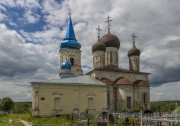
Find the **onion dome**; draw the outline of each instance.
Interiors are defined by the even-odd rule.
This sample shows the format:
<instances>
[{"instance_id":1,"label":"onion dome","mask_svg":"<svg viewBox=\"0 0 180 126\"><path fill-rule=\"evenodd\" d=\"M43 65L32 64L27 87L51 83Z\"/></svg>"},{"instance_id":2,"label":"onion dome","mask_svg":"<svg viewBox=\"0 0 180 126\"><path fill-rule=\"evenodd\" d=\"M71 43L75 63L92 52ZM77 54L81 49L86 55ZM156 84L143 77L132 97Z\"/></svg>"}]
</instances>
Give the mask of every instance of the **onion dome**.
<instances>
[{"instance_id":1,"label":"onion dome","mask_svg":"<svg viewBox=\"0 0 180 126\"><path fill-rule=\"evenodd\" d=\"M71 69L71 63L69 61L65 60L65 62L61 65L61 69Z\"/></svg>"},{"instance_id":2,"label":"onion dome","mask_svg":"<svg viewBox=\"0 0 180 126\"><path fill-rule=\"evenodd\" d=\"M92 52L99 51L106 51L106 47L105 44L100 41L100 39L98 39L98 40L92 47Z\"/></svg>"},{"instance_id":3,"label":"onion dome","mask_svg":"<svg viewBox=\"0 0 180 126\"><path fill-rule=\"evenodd\" d=\"M61 44L61 48L65 48L78 49L78 51L81 47L81 44L78 42L77 42L74 31L72 21L70 16L69 18L67 28L66 35L64 39L62 40Z\"/></svg>"},{"instance_id":4,"label":"onion dome","mask_svg":"<svg viewBox=\"0 0 180 126\"><path fill-rule=\"evenodd\" d=\"M133 46L128 52L128 56L140 56L140 52L141 53L139 49L137 47L136 49L135 42L133 42Z\"/></svg>"},{"instance_id":5,"label":"onion dome","mask_svg":"<svg viewBox=\"0 0 180 126\"><path fill-rule=\"evenodd\" d=\"M106 47L114 47L119 49L120 47L120 42L117 36L114 35L110 33L107 33L107 34L100 38L103 43L104 43Z\"/></svg>"}]
</instances>

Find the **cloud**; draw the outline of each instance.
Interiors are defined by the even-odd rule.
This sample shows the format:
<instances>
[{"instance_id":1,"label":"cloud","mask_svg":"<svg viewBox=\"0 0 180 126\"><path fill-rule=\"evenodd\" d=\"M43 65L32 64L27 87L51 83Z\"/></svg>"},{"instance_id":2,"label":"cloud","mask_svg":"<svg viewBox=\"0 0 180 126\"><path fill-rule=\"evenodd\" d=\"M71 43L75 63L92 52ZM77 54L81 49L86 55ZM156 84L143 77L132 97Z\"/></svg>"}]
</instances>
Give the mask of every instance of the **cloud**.
<instances>
[{"instance_id":1,"label":"cloud","mask_svg":"<svg viewBox=\"0 0 180 126\"><path fill-rule=\"evenodd\" d=\"M15 101L31 101L31 88L29 83L28 82L27 84L28 80L24 81L26 80L21 80L17 81L13 80L8 80L10 81L0 81L0 99L4 97L10 97Z\"/></svg>"},{"instance_id":2,"label":"cloud","mask_svg":"<svg viewBox=\"0 0 180 126\"><path fill-rule=\"evenodd\" d=\"M31 43L26 43L26 40L19 35L15 30L11 30L7 28L5 24L0 24L0 33L1 31L0 38L0 55L0 84L0 88L4 90L0 91L0 96L11 96L16 100L21 101L26 100L30 100L30 98L26 96L28 90L30 90L30 86L29 82L33 80L46 80L56 78L58 78L59 57L58 53L59 49L58 42L57 44L53 43L41 45L42 44L35 45ZM17 89L15 93L14 89ZM19 91L19 93L16 92Z\"/></svg>"},{"instance_id":3,"label":"cloud","mask_svg":"<svg viewBox=\"0 0 180 126\"><path fill-rule=\"evenodd\" d=\"M180 81L176 82L168 83L166 83L157 87L152 87L150 88L151 92L151 101L158 101L173 100L180 100L179 95L180 97L180 91L179 93L180 87Z\"/></svg>"},{"instance_id":4,"label":"cloud","mask_svg":"<svg viewBox=\"0 0 180 126\"><path fill-rule=\"evenodd\" d=\"M0 9L9 12L7 13L0 13L0 20L6 19L6 25L1 23L0 28L1 33L0 36L0 54L1 52L0 59L0 80L7 80L11 78L13 82L18 79L24 80L39 79L47 79L58 78L59 60L59 43L65 35L68 16L68 8L72 8L72 15L71 15L77 40L81 43L82 57L82 64L84 73L88 72L90 67L92 69L92 54L91 47L97 40L97 31L95 30L99 24L102 30L101 35L102 36L107 33L107 28L105 22L108 15L112 16L111 29L111 33L112 33L118 36L121 42L121 46L119 52L119 67L129 69L127 52L132 46L131 34L134 33L138 36L136 41L136 45L141 51L140 63L141 71L153 73L150 76L150 81L152 88L152 92L156 91L160 85L176 85L179 81L180 77L178 73L180 72L180 47L179 43L180 39L180 19L179 14L180 10L179 6L180 2L179 0L168 1L168 0L161 1L151 0L140 0L136 1L130 0L125 1L121 0L106 1L102 0L97 1L95 0L86 1L78 0L68 0L64 1L52 0L42 0L44 1L30 0L25 1L19 0L10 1L4 0L0 0ZM21 8L25 11L21 14L17 8ZM10 7L15 9L12 14ZM12 23L11 27L9 27L7 22ZM17 17L10 16L14 13Z\"/></svg>"},{"instance_id":5,"label":"cloud","mask_svg":"<svg viewBox=\"0 0 180 126\"><path fill-rule=\"evenodd\" d=\"M26 23L35 23L39 21L40 16L36 14L32 14L34 13L30 10L28 10L25 14L25 20L26 18L28 22Z\"/></svg>"},{"instance_id":6,"label":"cloud","mask_svg":"<svg viewBox=\"0 0 180 126\"><path fill-rule=\"evenodd\" d=\"M33 52L33 45L28 44L24 45L25 41L16 31L12 30L8 30L6 26L4 25L0 25L0 32L2 32L2 34L0 36L0 41L1 45L0 50L1 53L0 70L1 68L0 72L1 76L15 76L22 73L24 74L25 70L26 71L30 72L28 73L35 72L38 67L40 67L40 64L32 64L32 62L36 62L38 59L38 58ZM25 50L28 49L30 50ZM32 49L32 53L31 51Z\"/></svg>"},{"instance_id":7,"label":"cloud","mask_svg":"<svg viewBox=\"0 0 180 126\"><path fill-rule=\"evenodd\" d=\"M179 37L173 36L167 36L169 37L165 38L155 45L150 46L145 49L142 54L143 59L142 61L145 67L146 63L149 67L150 68L146 68L152 73L152 84L161 84L165 82L174 82L179 81L180 75L178 74L177 74L180 70L180 52L178 51L180 46L180 41Z\"/></svg>"}]
</instances>

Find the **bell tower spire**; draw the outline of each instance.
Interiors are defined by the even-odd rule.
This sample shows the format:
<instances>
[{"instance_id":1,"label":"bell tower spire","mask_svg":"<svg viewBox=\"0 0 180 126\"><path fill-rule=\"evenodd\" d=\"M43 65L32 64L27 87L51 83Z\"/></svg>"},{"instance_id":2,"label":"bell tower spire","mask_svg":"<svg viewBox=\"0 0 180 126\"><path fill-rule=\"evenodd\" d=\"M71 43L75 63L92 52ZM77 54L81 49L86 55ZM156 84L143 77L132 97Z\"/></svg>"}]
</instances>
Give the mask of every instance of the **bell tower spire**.
<instances>
[{"instance_id":1,"label":"bell tower spire","mask_svg":"<svg viewBox=\"0 0 180 126\"><path fill-rule=\"evenodd\" d=\"M71 16L69 16L69 18L67 28L65 39L68 40L66 39L76 40L76 39L75 35L72 21Z\"/></svg>"},{"instance_id":2,"label":"bell tower spire","mask_svg":"<svg viewBox=\"0 0 180 126\"><path fill-rule=\"evenodd\" d=\"M69 17L67 27L65 38L61 41L60 48L60 63L63 64L65 60L70 61L71 65L71 69L70 71L73 75L74 76L78 76L83 74L83 72L81 68L81 52L80 47L81 49L81 45L76 39L75 34L72 21L71 16L71 9L69 9ZM60 67L59 75L61 75L62 71L62 68Z\"/></svg>"}]
</instances>

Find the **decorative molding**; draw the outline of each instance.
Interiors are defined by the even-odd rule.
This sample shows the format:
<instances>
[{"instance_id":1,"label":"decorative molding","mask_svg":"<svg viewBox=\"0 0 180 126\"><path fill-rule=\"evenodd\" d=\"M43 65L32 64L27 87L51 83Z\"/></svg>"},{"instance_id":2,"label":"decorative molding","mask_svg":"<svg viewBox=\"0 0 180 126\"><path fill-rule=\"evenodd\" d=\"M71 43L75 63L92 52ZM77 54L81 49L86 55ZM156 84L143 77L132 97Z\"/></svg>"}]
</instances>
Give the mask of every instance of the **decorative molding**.
<instances>
[{"instance_id":1,"label":"decorative molding","mask_svg":"<svg viewBox=\"0 0 180 126\"><path fill-rule=\"evenodd\" d=\"M97 96L93 93L91 92L90 91L87 95L88 98L92 98L90 97L94 98Z\"/></svg>"},{"instance_id":2,"label":"decorative molding","mask_svg":"<svg viewBox=\"0 0 180 126\"><path fill-rule=\"evenodd\" d=\"M63 95L63 94L57 91L53 93L53 97L55 98L58 97L62 97Z\"/></svg>"}]
</instances>

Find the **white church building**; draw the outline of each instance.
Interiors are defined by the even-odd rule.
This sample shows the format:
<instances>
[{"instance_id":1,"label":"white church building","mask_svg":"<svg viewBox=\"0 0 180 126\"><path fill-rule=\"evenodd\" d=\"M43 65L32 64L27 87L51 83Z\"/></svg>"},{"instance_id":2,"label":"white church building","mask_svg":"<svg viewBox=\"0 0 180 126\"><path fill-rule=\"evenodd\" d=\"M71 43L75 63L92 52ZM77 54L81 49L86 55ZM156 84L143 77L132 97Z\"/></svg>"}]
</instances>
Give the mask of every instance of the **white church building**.
<instances>
[{"instance_id":1,"label":"white church building","mask_svg":"<svg viewBox=\"0 0 180 126\"><path fill-rule=\"evenodd\" d=\"M31 82L32 86L32 116L54 116L58 115L71 113L78 114L87 110L91 113L95 113L105 111L111 112L134 111L139 104L144 109L150 109L150 96L149 81L148 77L149 73L143 72L140 71L140 51L135 45L135 34L132 35L133 39L132 48L127 52L127 56L129 59L129 69L123 69L118 66L119 62L119 57L120 41L118 37L110 32L110 19L109 15L107 19L108 27L108 33L101 37L98 33L98 38L94 45L92 43L93 65L93 69L84 76L81 66L81 50L81 45L76 39L73 27L71 16L69 18L67 26L67 30L65 38L61 41L60 48L60 66L59 73L60 79L45 81ZM97 29L100 31L100 28Z\"/></svg>"}]
</instances>

